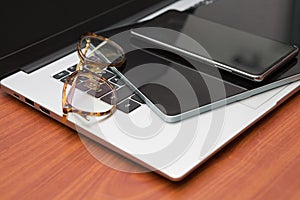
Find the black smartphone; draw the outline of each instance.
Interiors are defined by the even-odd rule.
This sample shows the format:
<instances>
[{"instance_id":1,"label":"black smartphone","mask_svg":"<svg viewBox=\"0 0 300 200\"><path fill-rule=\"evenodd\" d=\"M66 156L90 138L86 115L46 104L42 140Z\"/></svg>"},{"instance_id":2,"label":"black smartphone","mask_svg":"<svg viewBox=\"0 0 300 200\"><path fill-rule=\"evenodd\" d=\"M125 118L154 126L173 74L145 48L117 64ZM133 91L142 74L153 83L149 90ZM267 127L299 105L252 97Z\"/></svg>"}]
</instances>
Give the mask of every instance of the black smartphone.
<instances>
[{"instance_id":1,"label":"black smartphone","mask_svg":"<svg viewBox=\"0 0 300 200\"><path fill-rule=\"evenodd\" d=\"M299 51L298 47L292 44L287 44L268 38L246 32L230 27L200 18L193 15L171 10L159 16L154 19L144 23L142 27L131 29L131 35L136 38L168 50L183 56L187 56L202 62L207 62L219 68L251 80L259 82L263 80L270 74L278 69L297 55ZM197 48L198 43L201 48Z\"/></svg>"}]
</instances>

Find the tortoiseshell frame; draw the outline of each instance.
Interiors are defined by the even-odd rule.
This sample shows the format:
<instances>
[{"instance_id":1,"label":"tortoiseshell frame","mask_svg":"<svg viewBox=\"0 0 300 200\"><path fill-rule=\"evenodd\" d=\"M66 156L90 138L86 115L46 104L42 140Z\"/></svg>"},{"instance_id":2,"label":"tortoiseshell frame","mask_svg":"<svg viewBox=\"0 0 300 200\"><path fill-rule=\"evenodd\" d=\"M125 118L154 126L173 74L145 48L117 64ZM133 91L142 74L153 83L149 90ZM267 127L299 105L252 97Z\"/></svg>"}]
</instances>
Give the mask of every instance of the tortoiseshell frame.
<instances>
[{"instance_id":1,"label":"tortoiseshell frame","mask_svg":"<svg viewBox=\"0 0 300 200\"><path fill-rule=\"evenodd\" d=\"M125 55L124 51L123 50L119 45L108 38L102 37L104 36L97 35L94 33L89 32L84 35L82 35L80 40L77 45L77 52L82 63L83 63L90 66L97 67L101 66L104 67L117 67L123 65L126 60L125 57L120 62L114 63L97 63L90 61L89 60L86 56L87 50L89 47L90 42L87 42L87 44L83 53L80 45L83 40L88 37L89 38L96 38L103 41L109 41L112 46L116 46L115 47L123 52L123 55Z\"/></svg>"},{"instance_id":2,"label":"tortoiseshell frame","mask_svg":"<svg viewBox=\"0 0 300 200\"><path fill-rule=\"evenodd\" d=\"M83 35L78 43L77 47L77 51L80 61L77 65L76 69L66 80L63 87L62 100L62 105L63 113L62 120L64 123L66 122L68 113L73 112L71 113L76 113L88 120L87 116L93 116L97 117L104 116L109 116L113 114L116 109L117 101L117 97L115 89L110 83L108 83L106 79L102 77L96 75L91 72L85 72L82 70L82 66L87 65L95 67L103 67L101 68L110 67L122 66L125 62L125 56L120 62L116 63L97 63L89 62L86 56L87 51L90 45L91 40L88 40L85 48L83 53L80 44L84 38L91 37L101 40L105 41L109 41L109 39L101 36L99 36L93 33L88 33ZM95 77L108 86L111 90L113 94L113 101L112 106L109 110L101 112L90 112L81 110L76 108L70 102L73 98L77 80L78 76L78 73L85 74L84 76L90 77L94 76ZM120 50L125 54L122 48L118 45L112 41L110 41L114 46ZM67 88L69 84L73 78L70 91L67 95Z\"/></svg>"},{"instance_id":3,"label":"tortoiseshell frame","mask_svg":"<svg viewBox=\"0 0 300 200\"><path fill-rule=\"evenodd\" d=\"M68 113L73 112L71 113L76 113L87 119L87 116L93 116L97 117L109 115L113 114L116 109L117 102L117 98L115 88L103 78L95 75L89 72L84 72L81 70L72 73L66 80L63 87L62 101L63 115L62 121L65 122L67 117ZM77 107L72 106L71 102L74 95L74 90L75 92L77 78L79 73L90 78L93 76L98 79L102 83L107 85L111 90L113 94L112 96L113 98L112 106L109 110L101 112L90 112L81 110L76 108ZM71 80L73 80L69 93L67 95L67 88Z\"/></svg>"}]
</instances>

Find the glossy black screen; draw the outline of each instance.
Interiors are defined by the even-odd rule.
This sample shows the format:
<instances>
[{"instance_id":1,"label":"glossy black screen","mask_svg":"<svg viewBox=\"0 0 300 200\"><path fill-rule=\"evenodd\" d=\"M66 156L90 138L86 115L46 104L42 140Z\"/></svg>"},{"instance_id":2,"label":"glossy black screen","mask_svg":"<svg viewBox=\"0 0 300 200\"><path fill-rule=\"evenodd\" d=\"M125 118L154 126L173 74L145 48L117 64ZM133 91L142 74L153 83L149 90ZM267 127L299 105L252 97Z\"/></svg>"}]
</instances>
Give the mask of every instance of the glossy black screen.
<instances>
[{"instance_id":1,"label":"glossy black screen","mask_svg":"<svg viewBox=\"0 0 300 200\"><path fill-rule=\"evenodd\" d=\"M205 19L192 15L175 11L171 11L144 25L146 27L161 27L171 29L187 35L192 38L203 47L206 51L205 53L199 52L191 48L189 44L185 45L179 36L170 36L170 34L160 34L157 32L139 29L133 31L152 39L175 47L183 50L183 52L190 52L215 61L231 68L244 72L251 75L261 75L272 67L282 59L286 57L296 49L292 44L287 44L274 40L244 31L228 26Z\"/></svg>"},{"instance_id":2,"label":"glossy black screen","mask_svg":"<svg viewBox=\"0 0 300 200\"><path fill-rule=\"evenodd\" d=\"M0 18L1 31L0 32L1 43L0 52L0 79L14 72L23 68L24 66L33 65L33 67L40 66L47 64L46 62L35 62L41 59L49 56L64 48L76 43L81 35L89 31L98 31L109 27L117 23L121 23L127 20L127 23L132 23L144 15L148 14L161 7L170 3L174 0L115 0L111 1L103 0L75 1L71 0L45 0L41 1L33 0L28 1L7 1L1 5ZM59 56L64 56L61 52ZM47 59L50 63L51 59ZM72 50L68 49L69 53Z\"/></svg>"}]
</instances>

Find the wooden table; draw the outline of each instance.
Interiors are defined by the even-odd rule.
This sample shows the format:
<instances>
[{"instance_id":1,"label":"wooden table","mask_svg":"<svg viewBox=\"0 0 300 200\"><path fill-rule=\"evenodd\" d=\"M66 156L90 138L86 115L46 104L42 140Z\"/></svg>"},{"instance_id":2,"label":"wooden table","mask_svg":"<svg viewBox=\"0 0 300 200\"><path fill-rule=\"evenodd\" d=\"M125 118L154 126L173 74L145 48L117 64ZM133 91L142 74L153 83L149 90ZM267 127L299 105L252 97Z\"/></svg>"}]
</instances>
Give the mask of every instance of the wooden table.
<instances>
[{"instance_id":1,"label":"wooden table","mask_svg":"<svg viewBox=\"0 0 300 200\"><path fill-rule=\"evenodd\" d=\"M39 112L0 91L0 193L0 199L118 199L300 199L300 96L299 92L282 105L236 139L194 172L184 181L177 183L171 182L153 173L146 173L138 174L121 172L107 167L93 157L85 148L76 132L45 116ZM101 151L108 151L103 148Z\"/></svg>"}]
</instances>

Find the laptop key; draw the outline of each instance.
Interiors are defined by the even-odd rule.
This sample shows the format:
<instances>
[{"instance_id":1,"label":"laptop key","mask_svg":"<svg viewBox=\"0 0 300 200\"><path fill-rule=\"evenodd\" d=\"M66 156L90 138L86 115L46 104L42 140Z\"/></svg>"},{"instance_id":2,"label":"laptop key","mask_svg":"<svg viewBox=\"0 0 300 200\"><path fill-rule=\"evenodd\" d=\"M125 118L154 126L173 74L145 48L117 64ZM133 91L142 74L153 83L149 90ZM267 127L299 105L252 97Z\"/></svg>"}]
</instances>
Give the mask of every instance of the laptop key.
<instances>
[{"instance_id":1,"label":"laptop key","mask_svg":"<svg viewBox=\"0 0 300 200\"><path fill-rule=\"evenodd\" d=\"M59 80L62 82L65 83L67 79L69 76L66 77Z\"/></svg>"},{"instance_id":2,"label":"laptop key","mask_svg":"<svg viewBox=\"0 0 300 200\"><path fill-rule=\"evenodd\" d=\"M113 95L112 97L113 93L112 92L108 94L101 98L100 99L105 102L112 105L113 103Z\"/></svg>"},{"instance_id":3,"label":"laptop key","mask_svg":"<svg viewBox=\"0 0 300 200\"><path fill-rule=\"evenodd\" d=\"M137 102L130 100L132 99L127 99L121 103L117 105L117 109L118 109L126 113L130 113L131 112L141 106L139 105L141 104L135 103Z\"/></svg>"},{"instance_id":4,"label":"laptop key","mask_svg":"<svg viewBox=\"0 0 300 200\"><path fill-rule=\"evenodd\" d=\"M107 80L113 77L115 75L105 70L101 75L101 76Z\"/></svg>"},{"instance_id":5,"label":"laptop key","mask_svg":"<svg viewBox=\"0 0 300 200\"><path fill-rule=\"evenodd\" d=\"M67 69L68 71L73 72L76 70L77 65L74 65L68 68Z\"/></svg>"},{"instance_id":6,"label":"laptop key","mask_svg":"<svg viewBox=\"0 0 300 200\"><path fill-rule=\"evenodd\" d=\"M65 70L62 71L54 75L53 78L58 79L60 79L70 74L70 73Z\"/></svg>"},{"instance_id":7,"label":"laptop key","mask_svg":"<svg viewBox=\"0 0 300 200\"><path fill-rule=\"evenodd\" d=\"M134 95L130 98L142 104L146 104L145 103L137 94Z\"/></svg>"},{"instance_id":8,"label":"laptop key","mask_svg":"<svg viewBox=\"0 0 300 200\"><path fill-rule=\"evenodd\" d=\"M115 78L111 78L109 81L119 86L121 86L125 84L124 82L117 77L113 77Z\"/></svg>"},{"instance_id":9,"label":"laptop key","mask_svg":"<svg viewBox=\"0 0 300 200\"><path fill-rule=\"evenodd\" d=\"M90 88L85 85L84 82L80 82L82 83L76 84L76 88L77 88L85 92L86 90L87 92Z\"/></svg>"},{"instance_id":10,"label":"laptop key","mask_svg":"<svg viewBox=\"0 0 300 200\"><path fill-rule=\"evenodd\" d=\"M78 79L82 81L88 80L89 78L85 76L78 76Z\"/></svg>"},{"instance_id":11,"label":"laptop key","mask_svg":"<svg viewBox=\"0 0 300 200\"><path fill-rule=\"evenodd\" d=\"M89 95L93 96L97 98L101 98L100 97L105 95L106 94L112 90L105 84L102 84L99 89L100 90L95 91L97 90L91 90L86 93L91 94Z\"/></svg>"},{"instance_id":12,"label":"laptop key","mask_svg":"<svg viewBox=\"0 0 300 200\"><path fill-rule=\"evenodd\" d=\"M133 94L133 91L127 87L125 86L117 90L116 91L117 98L118 102L120 102L126 98L127 98ZM102 100L109 104L113 104L111 103L112 101L112 97L113 93L109 93L109 94L101 98L101 100Z\"/></svg>"},{"instance_id":13,"label":"laptop key","mask_svg":"<svg viewBox=\"0 0 300 200\"><path fill-rule=\"evenodd\" d=\"M65 77L60 80L61 82L65 83L67 79L69 76L67 76ZM69 81L69 85L72 85L73 81L73 79L72 79ZM83 81L80 81L82 80L77 79L77 84L78 84Z\"/></svg>"}]
</instances>

